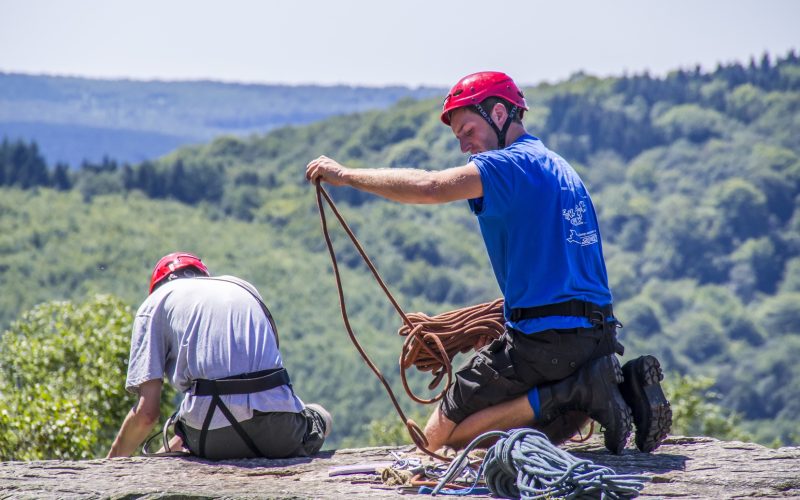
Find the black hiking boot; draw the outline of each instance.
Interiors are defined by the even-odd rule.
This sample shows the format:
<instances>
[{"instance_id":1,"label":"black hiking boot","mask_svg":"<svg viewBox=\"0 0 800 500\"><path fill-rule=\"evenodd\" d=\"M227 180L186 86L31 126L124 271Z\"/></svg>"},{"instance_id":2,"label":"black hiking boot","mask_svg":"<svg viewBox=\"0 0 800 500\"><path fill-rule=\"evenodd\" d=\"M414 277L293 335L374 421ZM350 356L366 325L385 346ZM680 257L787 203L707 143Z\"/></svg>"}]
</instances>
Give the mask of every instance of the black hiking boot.
<instances>
[{"instance_id":1,"label":"black hiking boot","mask_svg":"<svg viewBox=\"0 0 800 500\"><path fill-rule=\"evenodd\" d=\"M631 408L636 429L635 436L636 447L643 452L650 452L656 449L667 435L671 428L672 420L672 414L669 402L666 398L660 384L663 379L663 374L658 360L653 355L645 355L627 362L622 368L624 381L620 386L620 390L627 404Z\"/></svg>"},{"instance_id":2,"label":"black hiking boot","mask_svg":"<svg viewBox=\"0 0 800 500\"><path fill-rule=\"evenodd\" d=\"M606 449L618 455L624 449L631 431L632 423L631 411L622 396L618 386L623 380L622 372L615 354L589 361L568 378L539 388L540 406L540 415L537 415L537 424L546 426L568 411L582 411L598 422L605 430L604 437Z\"/></svg>"}]
</instances>

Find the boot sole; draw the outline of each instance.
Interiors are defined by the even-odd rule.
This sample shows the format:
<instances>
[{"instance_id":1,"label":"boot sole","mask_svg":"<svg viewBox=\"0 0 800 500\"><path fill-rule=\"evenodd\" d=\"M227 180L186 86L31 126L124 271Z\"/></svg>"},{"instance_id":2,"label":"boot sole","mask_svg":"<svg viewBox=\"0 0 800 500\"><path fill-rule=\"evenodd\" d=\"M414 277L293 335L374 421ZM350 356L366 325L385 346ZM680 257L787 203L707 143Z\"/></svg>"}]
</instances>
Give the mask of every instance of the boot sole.
<instances>
[{"instance_id":1,"label":"boot sole","mask_svg":"<svg viewBox=\"0 0 800 500\"><path fill-rule=\"evenodd\" d=\"M617 411L621 418L619 424L622 432L616 435L609 429L605 429L604 434L604 444L609 451L615 454L620 454L624 450L631 432L633 424L632 413L620 391L613 391L611 404L615 406ZM621 384L624 379L624 374L615 355L608 356L611 360L610 367L614 371L606 379L609 383L613 383L615 388Z\"/></svg>"},{"instance_id":2,"label":"boot sole","mask_svg":"<svg viewBox=\"0 0 800 500\"><path fill-rule=\"evenodd\" d=\"M625 380L620 387L623 397L632 410L634 423L636 427L635 440L637 448L643 452L650 452L658 448L671 429L672 419L672 413L670 405L663 392L660 383L663 378L663 372L657 359L653 356L647 355L628 362L622 368L623 375Z\"/></svg>"}]
</instances>

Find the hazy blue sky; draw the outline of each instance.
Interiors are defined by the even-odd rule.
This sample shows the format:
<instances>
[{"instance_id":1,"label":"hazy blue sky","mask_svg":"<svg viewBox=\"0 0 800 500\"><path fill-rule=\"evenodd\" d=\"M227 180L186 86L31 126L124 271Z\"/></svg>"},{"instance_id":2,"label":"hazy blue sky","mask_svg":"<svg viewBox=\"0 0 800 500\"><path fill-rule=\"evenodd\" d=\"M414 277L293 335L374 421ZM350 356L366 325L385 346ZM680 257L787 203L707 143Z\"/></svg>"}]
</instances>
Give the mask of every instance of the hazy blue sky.
<instances>
[{"instance_id":1,"label":"hazy blue sky","mask_svg":"<svg viewBox=\"0 0 800 500\"><path fill-rule=\"evenodd\" d=\"M380 0L362 1L130 0L0 0L0 71L141 79L204 79L267 83L422 84L448 86L464 74L483 69L502 69L524 84L561 80L579 70L602 76L649 71L654 74L698 65L711 70L718 62L745 61L764 52L782 56L790 49L800 50L800 0L604 0L495 1Z\"/></svg>"}]
</instances>

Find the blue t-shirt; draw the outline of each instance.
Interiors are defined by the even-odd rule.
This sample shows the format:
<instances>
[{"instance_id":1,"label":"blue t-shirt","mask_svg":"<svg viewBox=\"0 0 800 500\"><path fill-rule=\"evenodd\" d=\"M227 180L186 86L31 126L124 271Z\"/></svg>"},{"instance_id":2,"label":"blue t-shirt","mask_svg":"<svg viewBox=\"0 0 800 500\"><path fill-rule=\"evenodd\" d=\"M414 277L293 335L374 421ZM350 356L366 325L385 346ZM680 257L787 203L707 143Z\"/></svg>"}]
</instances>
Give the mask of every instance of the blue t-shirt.
<instances>
[{"instance_id":1,"label":"blue t-shirt","mask_svg":"<svg viewBox=\"0 0 800 500\"><path fill-rule=\"evenodd\" d=\"M483 197L469 200L470 208L477 217L493 270L505 300L507 326L528 333L555 328L591 327L588 318L555 316L512 322L508 319L512 308L540 306L575 299L591 302L603 306L612 303L596 214L588 192L574 169L562 158L546 148L539 139L530 135L524 135L504 149L473 155L470 159L479 169L483 188Z\"/></svg>"}]
</instances>

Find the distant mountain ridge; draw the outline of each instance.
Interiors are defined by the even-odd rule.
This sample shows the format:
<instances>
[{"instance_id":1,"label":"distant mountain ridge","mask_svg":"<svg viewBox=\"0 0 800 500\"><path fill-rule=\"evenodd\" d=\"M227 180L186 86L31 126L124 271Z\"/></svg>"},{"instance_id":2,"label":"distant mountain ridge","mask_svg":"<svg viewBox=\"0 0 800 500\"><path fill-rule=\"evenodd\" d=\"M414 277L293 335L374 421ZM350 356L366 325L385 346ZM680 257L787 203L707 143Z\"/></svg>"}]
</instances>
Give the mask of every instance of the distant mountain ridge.
<instances>
[{"instance_id":1,"label":"distant mountain ridge","mask_svg":"<svg viewBox=\"0 0 800 500\"><path fill-rule=\"evenodd\" d=\"M97 162L105 156L124 162L138 162L159 157L183 145L205 142L220 135L243 136L266 132L280 126L303 125L332 116L386 108L405 98L422 99L441 95L445 90L431 87L412 88L399 86L381 87L245 84L208 81L173 81L104 80L74 77L0 73L0 137L37 142L49 163L63 162L75 167L85 160Z\"/></svg>"}]
</instances>

